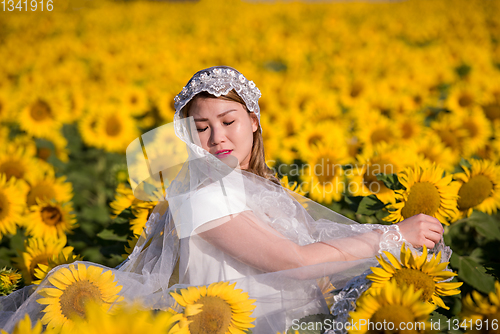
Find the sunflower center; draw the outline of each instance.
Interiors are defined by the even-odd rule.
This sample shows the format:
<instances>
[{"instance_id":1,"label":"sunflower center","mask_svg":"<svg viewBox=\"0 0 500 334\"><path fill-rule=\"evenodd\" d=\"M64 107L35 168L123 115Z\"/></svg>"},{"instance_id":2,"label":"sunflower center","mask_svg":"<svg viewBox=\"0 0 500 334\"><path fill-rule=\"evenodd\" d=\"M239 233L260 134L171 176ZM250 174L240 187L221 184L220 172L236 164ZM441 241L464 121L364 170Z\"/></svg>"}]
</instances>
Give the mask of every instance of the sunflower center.
<instances>
[{"instance_id":1,"label":"sunflower center","mask_svg":"<svg viewBox=\"0 0 500 334\"><path fill-rule=\"evenodd\" d=\"M308 141L308 145L311 146L315 145L323 139L323 136L316 134L309 137Z\"/></svg>"},{"instance_id":2,"label":"sunflower center","mask_svg":"<svg viewBox=\"0 0 500 334\"><path fill-rule=\"evenodd\" d=\"M469 122L464 122L463 126L468 132L470 137L476 137L479 133L479 129L478 124L477 124L471 120L467 121Z\"/></svg>"},{"instance_id":3,"label":"sunflower center","mask_svg":"<svg viewBox=\"0 0 500 334\"><path fill-rule=\"evenodd\" d=\"M440 137L444 144L454 150L455 150L459 149L460 145L459 139L458 138L456 134L449 130L443 130L438 133Z\"/></svg>"},{"instance_id":4,"label":"sunflower center","mask_svg":"<svg viewBox=\"0 0 500 334\"><path fill-rule=\"evenodd\" d=\"M466 93L462 93L464 94L461 94L458 100L458 104L462 107L466 107L470 106L473 102L473 98L470 94Z\"/></svg>"},{"instance_id":5,"label":"sunflower center","mask_svg":"<svg viewBox=\"0 0 500 334\"><path fill-rule=\"evenodd\" d=\"M52 254L43 253L33 257L29 265L29 272L32 279L36 279L35 275L35 268L40 264L48 265L48 261Z\"/></svg>"},{"instance_id":6,"label":"sunflower center","mask_svg":"<svg viewBox=\"0 0 500 334\"><path fill-rule=\"evenodd\" d=\"M391 140L391 131L390 131L386 128L381 128L372 132L370 139L373 144L378 143L383 141L388 142Z\"/></svg>"},{"instance_id":7,"label":"sunflower center","mask_svg":"<svg viewBox=\"0 0 500 334\"><path fill-rule=\"evenodd\" d=\"M388 323L386 324L392 323L394 326L394 331L391 332L399 333L406 332L399 329L402 323L407 324L415 321L415 317L412 311L409 309L400 305L393 305L386 305L377 310L372 316L370 320L372 323L377 324ZM370 330L366 333L371 334L380 334L385 333L384 328L381 330L376 330L376 328L370 328Z\"/></svg>"},{"instance_id":8,"label":"sunflower center","mask_svg":"<svg viewBox=\"0 0 500 334\"><path fill-rule=\"evenodd\" d=\"M419 213L423 213L431 216L434 215L440 206L440 195L438 189L432 184L428 182L417 182L410 188L410 192L406 203L402 210L402 214L404 218L408 218Z\"/></svg>"},{"instance_id":9,"label":"sunflower center","mask_svg":"<svg viewBox=\"0 0 500 334\"><path fill-rule=\"evenodd\" d=\"M230 305L219 297L211 296L203 296L195 303L204 305L201 312L189 318L192 322L189 326L190 333L195 334L224 334L227 332L231 322L232 316L232 311Z\"/></svg>"},{"instance_id":10,"label":"sunflower center","mask_svg":"<svg viewBox=\"0 0 500 334\"><path fill-rule=\"evenodd\" d=\"M490 179L484 175L480 174L474 176L470 178L468 182L464 183L461 187L458 194L460 197L458 201L458 205L460 210L466 210L474 207L482 203L485 199L489 197L493 189L493 185Z\"/></svg>"},{"instance_id":11,"label":"sunflower center","mask_svg":"<svg viewBox=\"0 0 500 334\"><path fill-rule=\"evenodd\" d=\"M9 202L7 199L7 198L4 193L0 193L0 221L1 221L8 215L9 211L9 206L10 208Z\"/></svg>"},{"instance_id":12,"label":"sunflower center","mask_svg":"<svg viewBox=\"0 0 500 334\"><path fill-rule=\"evenodd\" d=\"M500 117L500 104L492 104L494 103L483 106L483 109L487 118L491 120L499 119Z\"/></svg>"},{"instance_id":13,"label":"sunflower center","mask_svg":"<svg viewBox=\"0 0 500 334\"><path fill-rule=\"evenodd\" d=\"M39 99L31 106L30 110L30 114L32 118L36 121L43 121L48 118L52 118L51 109L49 105L44 101Z\"/></svg>"},{"instance_id":14,"label":"sunflower center","mask_svg":"<svg viewBox=\"0 0 500 334\"><path fill-rule=\"evenodd\" d=\"M430 301L433 294L435 290L435 283L433 279L428 274L421 272L423 271L407 268L402 268L395 273L394 277L399 286L408 285L413 284L416 291L420 289L424 289L420 298L424 301Z\"/></svg>"},{"instance_id":15,"label":"sunflower center","mask_svg":"<svg viewBox=\"0 0 500 334\"><path fill-rule=\"evenodd\" d=\"M439 154L435 153L437 152L432 149L434 148L430 146L428 147L424 147L417 151L421 154L426 158L431 161L438 161Z\"/></svg>"},{"instance_id":16,"label":"sunflower center","mask_svg":"<svg viewBox=\"0 0 500 334\"><path fill-rule=\"evenodd\" d=\"M47 206L42 209L41 212L42 221L47 225L52 226L54 226L58 224L62 221L62 216L63 216L59 208L51 206Z\"/></svg>"},{"instance_id":17,"label":"sunflower center","mask_svg":"<svg viewBox=\"0 0 500 334\"><path fill-rule=\"evenodd\" d=\"M12 177L14 177L17 179L22 179L25 173L25 170L20 165L18 161L15 161L9 160L4 162L4 163L0 165L0 173L4 173L6 175L6 179L8 180Z\"/></svg>"},{"instance_id":18,"label":"sunflower center","mask_svg":"<svg viewBox=\"0 0 500 334\"><path fill-rule=\"evenodd\" d=\"M403 123L401 128L402 132L402 138L407 139L412 138L415 132L415 128L413 124L412 123L408 121Z\"/></svg>"},{"instance_id":19,"label":"sunflower center","mask_svg":"<svg viewBox=\"0 0 500 334\"><path fill-rule=\"evenodd\" d=\"M37 149L37 156L41 159L45 161L47 161L49 157L50 157L52 153L50 149L45 147L42 147Z\"/></svg>"},{"instance_id":20,"label":"sunflower center","mask_svg":"<svg viewBox=\"0 0 500 334\"><path fill-rule=\"evenodd\" d=\"M319 183L326 185L330 183L334 178L336 174L340 175L340 165L335 163L335 160L327 156L323 156L318 159L316 164L314 166L314 172L318 179Z\"/></svg>"},{"instance_id":21,"label":"sunflower center","mask_svg":"<svg viewBox=\"0 0 500 334\"><path fill-rule=\"evenodd\" d=\"M122 126L120 121L114 117L110 117L107 121L106 123L105 130L107 134L108 135L112 137L116 136L121 133L122 129Z\"/></svg>"},{"instance_id":22,"label":"sunflower center","mask_svg":"<svg viewBox=\"0 0 500 334\"><path fill-rule=\"evenodd\" d=\"M362 92L364 87L363 86L361 83L355 82L352 86L351 88L350 95L353 98L355 98L359 96Z\"/></svg>"},{"instance_id":23,"label":"sunflower center","mask_svg":"<svg viewBox=\"0 0 500 334\"><path fill-rule=\"evenodd\" d=\"M80 281L77 281L68 286L60 297L59 301L61 308L61 313L68 319L77 314L80 318L85 318L85 304L89 301L93 301L99 303L103 301L100 289L91 282L87 280Z\"/></svg>"},{"instance_id":24,"label":"sunflower center","mask_svg":"<svg viewBox=\"0 0 500 334\"><path fill-rule=\"evenodd\" d=\"M56 197L56 194L53 188L44 184L40 184L33 187L28 194L27 199L27 203L28 207L34 205L36 205L36 198L40 199L38 200L52 199Z\"/></svg>"}]
</instances>

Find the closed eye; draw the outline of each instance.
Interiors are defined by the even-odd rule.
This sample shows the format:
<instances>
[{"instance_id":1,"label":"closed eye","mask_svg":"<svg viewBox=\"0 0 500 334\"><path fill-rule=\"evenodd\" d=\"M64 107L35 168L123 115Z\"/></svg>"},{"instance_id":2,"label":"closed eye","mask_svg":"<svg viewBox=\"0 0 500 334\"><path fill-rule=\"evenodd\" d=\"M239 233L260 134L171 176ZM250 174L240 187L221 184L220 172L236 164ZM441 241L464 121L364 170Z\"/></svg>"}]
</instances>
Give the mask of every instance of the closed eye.
<instances>
[{"instance_id":1,"label":"closed eye","mask_svg":"<svg viewBox=\"0 0 500 334\"><path fill-rule=\"evenodd\" d=\"M199 132L203 132L208 129L208 125L207 127L201 129L199 128L197 128L198 133Z\"/></svg>"},{"instance_id":2,"label":"closed eye","mask_svg":"<svg viewBox=\"0 0 500 334\"><path fill-rule=\"evenodd\" d=\"M234 120L230 122L224 122L225 125L230 125L235 122L234 121Z\"/></svg>"}]
</instances>

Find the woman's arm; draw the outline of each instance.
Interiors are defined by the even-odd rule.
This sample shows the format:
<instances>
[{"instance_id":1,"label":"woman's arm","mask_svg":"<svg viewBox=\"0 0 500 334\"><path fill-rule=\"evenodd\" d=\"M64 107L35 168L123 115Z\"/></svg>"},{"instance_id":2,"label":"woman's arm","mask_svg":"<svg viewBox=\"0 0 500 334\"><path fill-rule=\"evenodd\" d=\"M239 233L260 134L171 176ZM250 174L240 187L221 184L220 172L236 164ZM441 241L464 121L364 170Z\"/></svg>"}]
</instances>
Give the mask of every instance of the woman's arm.
<instances>
[{"instance_id":1,"label":"woman's arm","mask_svg":"<svg viewBox=\"0 0 500 334\"><path fill-rule=\"evenodd\" d=\"M219 249L236 259L260 270L267 272L271 272L330 262L347 261L372 257L378 254L381 233L373 231L350 237L342 238L300 246L260 221L251 211L245 211L239 214L228 216L204 226L202 231L198 231L201 237ZM442 229L440 223L436 224L432 217L424 215L417 215L399 224L402 234L407 241L418 247L424 244L431 248L441 237Z\"/></svg>"}]
</instances>

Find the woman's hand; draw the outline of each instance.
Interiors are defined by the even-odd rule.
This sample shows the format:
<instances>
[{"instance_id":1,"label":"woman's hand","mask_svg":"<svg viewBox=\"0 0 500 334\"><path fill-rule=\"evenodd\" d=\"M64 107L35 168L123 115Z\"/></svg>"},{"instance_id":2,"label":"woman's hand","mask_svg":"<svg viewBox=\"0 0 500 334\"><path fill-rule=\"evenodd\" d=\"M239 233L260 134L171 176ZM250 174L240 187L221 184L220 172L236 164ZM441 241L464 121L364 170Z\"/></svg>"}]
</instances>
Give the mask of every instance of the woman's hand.
<instances>
[{"instance_id":1,"label":"woman's hand","mask_svg":"<svg viewBox=\"0 0 500 334\"><path fill-rule=\"evenodd\" d=\"M441 239L444 230L438 219L425 214L418 214L408 218L397 224L404 239L410 243L415 247L420 247L425 245L429 248L433 248L437 242Z\"/></svg>"}]
</instances>

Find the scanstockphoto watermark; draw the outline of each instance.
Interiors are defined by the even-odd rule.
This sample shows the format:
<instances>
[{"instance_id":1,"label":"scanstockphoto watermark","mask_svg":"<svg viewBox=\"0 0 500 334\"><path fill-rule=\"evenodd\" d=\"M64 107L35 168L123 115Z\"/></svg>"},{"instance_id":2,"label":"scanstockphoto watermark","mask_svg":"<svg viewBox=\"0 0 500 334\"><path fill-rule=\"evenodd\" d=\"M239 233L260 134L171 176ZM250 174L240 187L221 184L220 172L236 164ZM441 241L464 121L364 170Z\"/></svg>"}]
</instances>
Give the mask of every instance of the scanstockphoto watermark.
<instances>
[{"instance_id":1,"label":"scanstockphoto watermark","mask_svg":"<svg viewBox=\"0 0 500 334\"><path fill-rule=\"evenodd\" d=\"M425 331L427 326L429 326L431 330L435 329L439 330L440 326L438 322L434 323L432 322L428 323L424 322L404 322L396 323L384 320L383 322L374 322L369 319L361 319L357 321L351 320L351 322L337 322L332 319L326 319L322 321L300 322L300 319L293 319L291 329L295 331L303 330L302 331L308 330L317 331L334 330L338 331L347 330L358 330L365 329L369 331L404 331L408 330L413 331Z\"/></svg>"},{"instance_id":2,"label":"scanstockphoto watermark","mask_svg":"<svg viewBox=\"0 0 500 334\"><path fill-rule=\"evenodd\" d=\"M279 166L271 168L274 173L279 173L279 175L284 175L304 177L305 176L328 177L332 177L339 174L339 171L343 170L343 175L347 177L352 177L360 175L376 176L378 174L394 174L396 169L393 164L363 164L359 165L355 164L340 164L332 162L328 159L321 159L314 164L280 164ZM267 160L266 163L272 166L276 164L276 160Z\"/></svg>"},{"instance_id":3,"label":"scanstockphoto watermark","mask_svg":"<svg viewBox=\"0 0 500 334\"><path fill-rule=\"evenodd\" d=\"M321 159L315 165L307 164L291 164L287 165L283 164L273 168L273 172L281 175L296 176L309 181L302 181L296 186L296 190L304 192L312 192L325 195L327 194L348 192L354 194L367 190L374 194L381 192L381 183L377 181L376 174L395 174L395 167L391 164L370 164L358 165L346 164L346 165L330 163L330 159ZM268 159L267 163L273 165L276 161ZM354 181L357 176L358 180Z\"/></svg>"}]
</instances>

